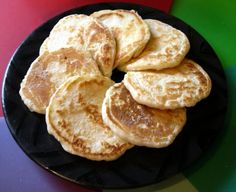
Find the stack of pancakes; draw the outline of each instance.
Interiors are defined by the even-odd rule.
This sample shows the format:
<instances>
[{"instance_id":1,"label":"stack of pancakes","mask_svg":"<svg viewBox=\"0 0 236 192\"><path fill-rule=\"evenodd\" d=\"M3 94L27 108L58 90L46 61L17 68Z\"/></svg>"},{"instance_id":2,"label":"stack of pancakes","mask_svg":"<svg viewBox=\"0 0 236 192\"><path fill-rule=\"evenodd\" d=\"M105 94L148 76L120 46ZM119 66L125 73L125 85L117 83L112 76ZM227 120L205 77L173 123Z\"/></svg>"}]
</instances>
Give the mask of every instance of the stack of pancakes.
<instances>
[{"instance_id":1,"label":"stack of pancakes","mask_svg":"<svg viewBox=\"0 0 236 192\"><path fill-rule=\"evenodd\" d=\"M39 56L34 60L21 84L20 93L21 98L30 111L46 114L47 131L60 142L65 151L92 160L114 160L121 156L127 150L135 145L158 148L169 146L181 131L186 121L186 107L190 107L209 95L211 88L211 81L207 73L195 62L185 57L190 48L190 44L185 34L169 25L157 20L148 19L144 20L133 10L104 10L93 13L89 16L81 14L69 15L63 18L54 26L49 35L40 47ZM114 67L126 73L122 82L118 83L113 82L110 78Z\"/></svg>"}]
</instances>

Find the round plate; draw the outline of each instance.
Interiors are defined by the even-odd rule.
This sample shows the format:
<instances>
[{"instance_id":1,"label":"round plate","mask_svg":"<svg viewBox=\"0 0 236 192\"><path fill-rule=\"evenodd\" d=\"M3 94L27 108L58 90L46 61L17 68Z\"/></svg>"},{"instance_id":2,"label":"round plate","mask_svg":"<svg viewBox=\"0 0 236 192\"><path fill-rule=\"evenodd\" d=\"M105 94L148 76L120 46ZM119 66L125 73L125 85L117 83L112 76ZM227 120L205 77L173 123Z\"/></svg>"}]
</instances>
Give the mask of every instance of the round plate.
<instances>
[{"instance_id":1,"label":"round plate","mask_svg":"<svg viewBox=\"0 0 236 192\"><path fill-rule=\"evenodd\" d=\"M74 9L61 14L48 21L31 33L14 54L8 66L5 76L3 87L3 109L6 121L11 132L16 141L30 158L41 166L59 176L84 186L103 188L123 188L136 187L156 183L164 179L177 173L190 166L203 155L206 150L212 145L215 139L224 127L227 101L227 93L225 76L220 62L213 50L203 37L196 32L193 28L176 18L152 8L133 4L123 3L106 3L86 6ZM194 107L187 109L187 122L183 130L176 139L173 144L168 147L160 149L156 149L141 147L136 147L127 151L122 157L115 161L109 162L102 161L100 162L91 161L65 152L57 141L47 133L45 120L44 116L29 111L22 101L19 95L20 84L31 63L39 55L39 48L44 39L48 36L50 31L60 18L70 14L90 14L101 9L134 9L144 18L158 19L179 29L187 35L191 44L191 50L187 56L200 64L207 72L211 78L213 86L210 96L206 99L201 101ZM123 74L115 70L113 74L112 78L119 82L123 78Z\"/></svg>"}]
</instances>

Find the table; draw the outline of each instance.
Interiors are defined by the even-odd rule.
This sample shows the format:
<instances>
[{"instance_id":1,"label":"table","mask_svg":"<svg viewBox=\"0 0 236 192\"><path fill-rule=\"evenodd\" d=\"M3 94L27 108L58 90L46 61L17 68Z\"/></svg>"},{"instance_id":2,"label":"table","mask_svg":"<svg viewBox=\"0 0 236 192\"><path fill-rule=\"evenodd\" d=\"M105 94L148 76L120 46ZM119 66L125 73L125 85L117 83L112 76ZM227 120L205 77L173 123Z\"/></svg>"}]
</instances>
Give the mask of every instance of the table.
<instances>
[{"instance_id":1,"label":"table","mask_svg":"<svg viewBox=\"0 0 236 192\"><path fill-rule=\"evenodd\" d=\"M119 190L122 191L181 191L236 191L236 155L234 152L236 145L234 139L236 135L236 121L233 119L236 114L236 102L233 98L236 93L236 57L234 51L236 39L236 24L234 20L234 12L236 5L232 0L221 1L217 0L213 2L200 0L176 0L172 2L171 0L160 0L153 2L152 1L131 1L158 8L178 17L189 24L205 37L215 50L223 64L228 81L229 93L229 107L225 131L222 139L218 141L217 148L209 152L207 156L201 159L193 168L171 178L158 184L132 190ZM57 177L44 170L37 165L26 156L13 139L8 130L3 117L0 117L0 146L2 147L0 155L0 167L1 171L0 178L0 191L63 191L94 191L96 190L86 189ZM1 81L7 63L16 48L33 29L51 17L68 9L86 4L94 3L99 1L60 0L61 3L55 4L55 0L49 1L44 0L35 2L33 1L22 1L18 0L10 1L2 0L0 8L0 22L2 27L0 31L0 63L0 75ZM112 192L113 190L102 190Z\"/></svg>"}]
</instances>

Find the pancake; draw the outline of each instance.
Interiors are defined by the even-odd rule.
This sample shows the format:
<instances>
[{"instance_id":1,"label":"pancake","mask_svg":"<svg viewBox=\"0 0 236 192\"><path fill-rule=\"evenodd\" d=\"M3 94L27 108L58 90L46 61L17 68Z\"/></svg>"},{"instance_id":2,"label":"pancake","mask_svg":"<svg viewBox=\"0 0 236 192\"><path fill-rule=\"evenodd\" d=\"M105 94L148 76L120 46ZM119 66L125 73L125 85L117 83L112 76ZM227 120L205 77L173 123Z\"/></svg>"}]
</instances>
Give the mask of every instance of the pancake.
<instances>
[{"instance_id":1,"label":"pancake","mask_svg":"<svg viewBox=\"0 0 236 192\"><path fill-rule=\"evenodd\" d=\"M57 50L61 48L71 47L75 48L79 50L83 50L90 51L94 59L97 63L103 75L110 77L111 75L116 52L116 44L111 32L101 24L94 18L86 15L80 14L81 15L73 14L75 15L70 15L60 19L58 23L54 26L50 33L49 37L45 40L41 47L40 52L41 54L47 51L51 52Z\"/></svg>"},{"instance_id":2,"label":"pancake","mask_svg":"<svg viewBox=\"0 0 236 192\"><path fill-rule=\"evenodd\" d=\"M185 34L179 30L174 28L169 25L157 20L147 19L145 21L148 25L151 32L151 37L147 45L143 51L137 58L133 59L124 65L119 66L119 70L124 71L132 71L152 69L159 70L176 66L183 60L185 56L188 52L190 48L190 44Z\"/></svg>"},{"instance_id":3,"label":"pancake","mask_svg":"<svg viewBox=\"0 0 236 192\"><path fill-rule=\"evenodd\" d=\"M33 61L28 71L21 84L20 95L23 101L28 108L32 111L39 113L45 114L46 107L48 106L49 100L52 95L61 84L69 78L76 75L101 75L101 74L96 63L92 58L90 52L78 51L72 48L65 48L57 51L51 52L46 52L41 55Z\"/></svg>"},{"instance_id":4,"label":"pancake","mask_svg":"<svg viewBox=\"0 0 236 192\"><path fill-rule=\"evenodd\" d=\"M115 135L108 126L103 123L101 111L104 97L107 90L113 83L113 81L106 77L100 76L79 76L70 79L59 88L52 97L49 105L46 111L46 120L48 132L54 136L61 144L64 149L68 152L92 160L105 160L107 161L114 160L121 156L125 151L133 146Z\"/></svg>"},{"instance_id":5,"label":"pancake","mask_svg":"<svg viewBox=\"0 0 236 192\"><path fill-rule=\"evenodd\" d=\"M134 58L138 56L144 48L150 38L150 34L149 29L147 25L138 14L138 13L133 10L123 10L104 10L93 13L91 16L96 18L105 26L110 29L114 36L116 40L117 44L117 51L116 55L114 68L119 65L121 65L127 62L132 58Z\"/></svg>"},{"instance_id":6,"label":"pancake","mask_svg":"<svg viewBox=\"0 0 236 192\"><path fill-rule=\"evenodd\" d=\"M132 96L138 103L152 107L162 109L173 109L183 107L189 107L193 106L198 102L209 95L211 90L211 82L210 78L207 73L203 70L201 66L197 64L193 61L185 58L181 64L174 68L165 69L160 71L143 71L129 72L125 75L124 79L124 83L126 87L130 92Z\"/></svg>"},{"instance_id":7,"label":"pancake","mask_svg":"<svg viewBox=\"0 0 236 192\"><path fill-rule=\"evenodd\" d=\"M48 40L50 38L47 37L43 42L40 47L39 54L40 55L41 55L46 52L48 52L48 50L47 46Z\"/></svg>"},{"instance_id":8,"label":"pancake","mask_svg":"<svg viewBox=\"0 0 236 192\"><path fill-rule=\"evenodd\" d=\"M102 110L102 114L103 120L112 130L116 134L120 137L135 145L142 146L152 147L157 148L165 147L171 144L182 129L186 121L186 112L185 108L183 108L172 110L161 110L152 108L139 104L134 100L129 92L126 88L123 83L113 85L107 92L103 103Z\"/></svg>"}]
</instances>

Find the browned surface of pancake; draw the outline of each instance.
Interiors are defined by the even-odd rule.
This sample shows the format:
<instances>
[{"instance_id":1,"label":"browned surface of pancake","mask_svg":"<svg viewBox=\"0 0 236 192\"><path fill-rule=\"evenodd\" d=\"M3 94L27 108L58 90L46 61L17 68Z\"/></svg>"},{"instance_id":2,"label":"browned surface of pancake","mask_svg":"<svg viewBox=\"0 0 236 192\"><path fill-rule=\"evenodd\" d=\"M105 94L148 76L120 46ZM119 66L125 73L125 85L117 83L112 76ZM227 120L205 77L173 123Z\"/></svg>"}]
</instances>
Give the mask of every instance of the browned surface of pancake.
<instances>
[{"instance_id":1,"label":"browned surface of pancake","mask_svg":"<svg viewBox=\"0 0 236 192\"><path fill-rule=\"evenodd\" d=\"M114 82L108 78L101 76L76 76L78 77L71 78L60 87L51 98L46 114L46 119L48 132L54 136L61 144L62 146L67 152L84 157L88 159L100 161L101 160L105 160L107 161L114 160L121 156L125 151L133 146L120 138L113 133L110 128L103 123L101 112L102 104L106 91Z\"/></svg>"},{"instance_id":2,"label":"browned surface of pancake","mask_svg":"<svg viewBox=\"0 0 236 192\"><path fill-rule=\"evenodd\" d=\"M76 14L72 15L69 15L59 20L59 21L53 28L50 33L49 37L45 39L40 49L40 55L46 51L50 51L49 52L57 50L63 48L72 47L79 50L89 51L94 59L97 63L103 75L110 77L111 75L116 52L116 43L113 37L111 32L105 27L95 18L86 15L80 14Z\"/></svg>"},{"instance_id":3,"label":"browned surface of pancake","mask_svg":"<svg viewBox=\"0 0 236 192\"><path fill-rule=\"evenodd\" d=\"M76 75L93 75L91 74L99 75L101 74L95 62L92 58L89 52L79 52L72 48L66 48L53 52L46 52L42 55L41 55L33 62L21 84L20 94L22 99L28 108L32 111L44 114L47 106L48 106L49 100L52 95L61 84L69 78Z\"/></svg>"},{"instance_id":4,"label":"browned surface of pancake","mask_svg":"<svg viewBox=\"0 0 236 192\"><path fill-rule=\"evenodd\" d=\"M137 57L142 51L150 38L150 32L148 26L138 14L135 10L128 10L118 9L116 10L103 10L96 12L94 12L91 16L96 18L113 33L114 38L115 37L117 45L117 51L114 66L114 68L127 62L132 58Z\"/></svg>"},{"instance_id":5,"label":"browned surface of pancake","mask_svg":"<svg viewBox=\"0 0 236 192\"><path fill-rule=\"evenodd\" d=\"M185 123L186 119L186 110L182 108L174 110L160 110L152 108L139 104L134 100L129 92L122 83L113 85L107 92L106 97L103 103L103 109L102 113L104 122L119 136L124 139L133 144L137 145L150 147L154 147L158 148L167 146L173 142L175 138L179 133L182 129Z\"/></svg>"},{"instance_id":6,"label":"browned surface of pancake","mask_svg":"<svg viewBox=\"0 0 236 192\"><path fill-rule=\"evenodd\" d=\"M138 57L131 60L125 64L117 67L122 71L135 71L152 69L156 70L160 70L166 68L174 67L178 65L183 60L185 56L188 52L190 48L190 44L188 39L185 34L181 31L167 24L157 20L149 19L145 19L145 21L148 25L151 33L151 37L148 43L145 48L142 52Z\"/></svg>"},{"instance_id":7,"label":"browned surface of pancake","mask_svg":"<svg viewBox=\"0 0 236 192\"><path fill-rule=\"evenodd\" d=\"M211 88L211 80L207 73L203 69L202 67L193 61L188 59L184 59L181 64L176 67L163 70L159 71L151 71L129 72L125 75L124 79L124 83L126 87L130 92L133 97L138 103L146 105L152 107L162 109L172 109L184 107L190 107L195 105L196 103L205 98L210 94Z\"/></svg>"}]
</instances>

